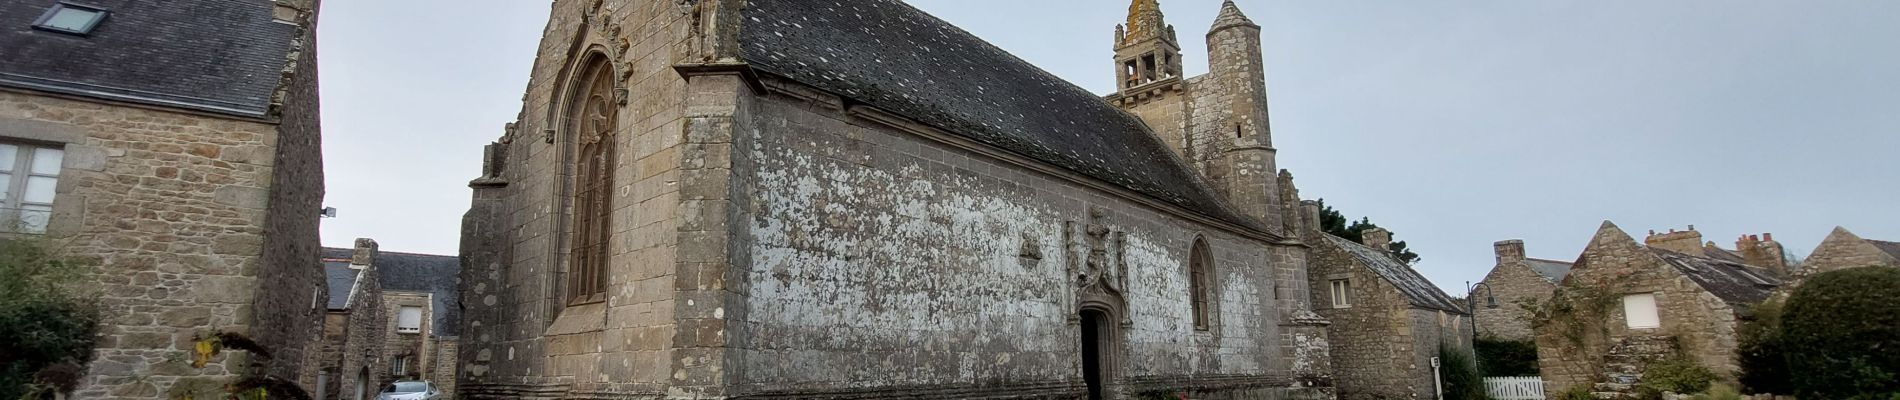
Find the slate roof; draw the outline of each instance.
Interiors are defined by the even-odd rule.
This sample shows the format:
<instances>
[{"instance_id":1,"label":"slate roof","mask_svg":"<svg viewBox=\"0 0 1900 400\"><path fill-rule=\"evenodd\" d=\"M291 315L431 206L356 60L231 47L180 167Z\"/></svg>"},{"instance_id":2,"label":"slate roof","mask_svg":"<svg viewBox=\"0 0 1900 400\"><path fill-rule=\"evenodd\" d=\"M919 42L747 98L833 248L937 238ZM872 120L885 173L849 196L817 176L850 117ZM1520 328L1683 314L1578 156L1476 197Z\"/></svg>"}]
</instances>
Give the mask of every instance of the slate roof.
<instances>
[{"instance_id":1,"label":"slate roof","mask_svg":"<svg viewBox=\"0 0 1900 400\"><path fill-rule=\"evenodd\" d=\"M1765 271L1739 263L1705 257L1698 257L1661 249L1650 247L1651 252L1688 277L1699 286L1730 304L1747 306L1766 300L1774 289L1782 283L1780 279ZM1738 307L1737 311L1745 311L1747 307Z\"/></svg>"},{"instance_id":2,"label":"slate roof","mask_svg":"<svg viewBox=\"0 0 1900 400\"><path fill-rule=\"evenodd\" d=\"M1569 262L1531 258L1526 258L1526 265L1534 272L1553 283L1561 282L1571 271L1573 264Z\"/></svg>"},{"instance_id":3,"label":"slate roof","mask_svg":"<svg viewBox=\"0 0 1900 400\"><path fill-rule=\"evenodd\" d=\"M1866 241L1882 251L1900 260L1900 242L1893 242L1874 240L1866 240Z\"/></svg>"},{"instance_id":4,"label":"slate roof","mask_svg":"<svg viewBox=\"0 0 1900 400\"><path fill-rule=\"evenodd\" d=\"M459 257L380 251L373 261L382 290L427 293L431 294L432 304L432 328L436 336L458 336L460 324L459 281L460 267ZM346 259L351 256L352 249L324 248L324 257Z\"/></svg>"},{"instance_id":5,"label":"slate roof","mask_svg":"<svg viewBox=\"0 0 1900 400\"><path fill-rule=\"evenodd\" d=\"M1328 234L1323 236L1335 246L1351 256L1379 276L1397 288L1407 299L1409 303L1417 307L1465 314L1469 314L1459 302L1443 292L1435 285L1407 265L1393 257L1387 252L1378 250L1349 240Z\"/></svg>"},{"instance_id":6,"label":"slate roof","mask_svg":"<svg viewBox=\"0 0 1900 400\"><path fill-rule=\"evenodd\" d=\"M327 279L328 294L327 309L334 311L343 311L349 308L348 301L353 290L360 271L350 268L347 262L333 262L325 261L324 266Z\"/></svg>"},{"instance_id":7,"label":"slate roof","mask_svg":"<svg viewBox=\"0 0 1900 400\"><path fill-rule=\"evenodd\" d=\"M253 117L266 115L298 27L274 21L271 0L89 0L81 3L104 8L110 13L89 35L81 36L31 28L55 1L0 1L0 85L73 95L184 108Z\"/></svg>"},{"instance_id":8,"label":"slate roof","mask_svg":"<svg viewBox=\"0 0 1900 400\"><path fill-rule=\"evenodd\" d=\"M755 70L784 77L978 141L1090 176L1212 217L1260 230L1260 224L1229 209L1141 120L1110 105L1099 96L1055 76L948 23L897 0L750 0L742 14L744 26L739 35L742 56Z\"/></svg>"},{"instance_id":9,"label":"slate roof","mask_svg":"<svg viewBox=\"0 0 1900 400\"><path fill-rule=\"evenodd\" d=\"M1703 249L1703 257L1740 264L1746 264L1747 262L1743 256L1737 252L1715 247L1712 245L1705 245Z\"/></svg>"}]
</instances>

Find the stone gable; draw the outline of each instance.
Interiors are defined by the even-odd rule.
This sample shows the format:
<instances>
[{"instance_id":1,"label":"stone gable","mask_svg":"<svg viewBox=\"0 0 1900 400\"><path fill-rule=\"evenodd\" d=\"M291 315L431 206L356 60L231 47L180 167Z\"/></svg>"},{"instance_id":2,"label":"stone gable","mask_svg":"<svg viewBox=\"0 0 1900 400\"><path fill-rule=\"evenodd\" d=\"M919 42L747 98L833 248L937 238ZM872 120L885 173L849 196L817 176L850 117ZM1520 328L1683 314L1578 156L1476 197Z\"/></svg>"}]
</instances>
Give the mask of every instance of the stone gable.
<instances>
[{"instance_id":1,"label":"stone gable","mask_svg":"<svg viewBox=\"0 0 1900 400\"><path fill-rule=\"evenodd\" d=\"M1689 257L1664 250L1655 250L1642 246L1613 224L1606 222L1583 252L1570 275L1556 292L1557 301L1568 301L1582 312L1567 314L1536 329L1540 368L1552 393L1571 387L1586 386L1599 393L1628 393L1641 379L1641 371L1646 362L1677 355L1687 358L1730 380L1738 370L1735 360L1737 319L1748 305L1737 305L1709 290L1663 256ZM1632 295L1653 295L1658 328L1632 328L1625 313L1624 297Z\"/></svg>"}]
</instances>

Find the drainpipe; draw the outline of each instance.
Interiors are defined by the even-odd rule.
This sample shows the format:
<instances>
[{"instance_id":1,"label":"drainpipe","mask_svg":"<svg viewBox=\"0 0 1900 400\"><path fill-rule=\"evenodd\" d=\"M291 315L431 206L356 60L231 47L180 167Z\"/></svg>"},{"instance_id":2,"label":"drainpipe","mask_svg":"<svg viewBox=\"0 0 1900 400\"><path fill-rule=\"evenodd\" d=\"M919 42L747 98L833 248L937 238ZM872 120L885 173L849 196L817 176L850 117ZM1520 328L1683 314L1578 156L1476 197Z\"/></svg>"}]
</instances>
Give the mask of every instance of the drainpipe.
<instances>
[{"instance_id":1,"label":"drainpipe","mask_svg":"<svg viewBox=\"0 0 1900 400\"><path fill-rule=\"evenodd\" d=\"M1430 359L1434 375L1434 383L1435 395L1434 399L1439 400L1443 400L1443 390L1442 378L1440 371L1441 362L1439 357L1433 357Z\"/></svg>"}]
</instances>

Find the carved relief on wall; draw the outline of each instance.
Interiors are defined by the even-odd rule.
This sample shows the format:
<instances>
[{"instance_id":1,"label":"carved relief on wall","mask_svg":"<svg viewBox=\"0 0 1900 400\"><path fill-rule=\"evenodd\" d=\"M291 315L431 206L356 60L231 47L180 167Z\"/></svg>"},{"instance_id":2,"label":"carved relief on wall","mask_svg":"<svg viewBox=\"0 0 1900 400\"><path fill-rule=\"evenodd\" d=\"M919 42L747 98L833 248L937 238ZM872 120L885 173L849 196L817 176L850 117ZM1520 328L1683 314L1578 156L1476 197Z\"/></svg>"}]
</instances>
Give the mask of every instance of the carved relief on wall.
<instances>
[{"instance_id":1,"label":"carved relief on wall","mask_svg":"<svg viewBox=\"0 0 1900 400\"><path fill-rule=\"evenodd\" d=\"M1124 325L1132 324L1124 308L1125 301L1123 295L1127 289L1127 266L1124 256L1125 232L1115 230L1103 224L1103 210L1090 208L1087 222L1067 221L1064 225L1068 272L1073 279L1078 309L1091 300L1107 303Z\"/></svg>"}]
</instances>

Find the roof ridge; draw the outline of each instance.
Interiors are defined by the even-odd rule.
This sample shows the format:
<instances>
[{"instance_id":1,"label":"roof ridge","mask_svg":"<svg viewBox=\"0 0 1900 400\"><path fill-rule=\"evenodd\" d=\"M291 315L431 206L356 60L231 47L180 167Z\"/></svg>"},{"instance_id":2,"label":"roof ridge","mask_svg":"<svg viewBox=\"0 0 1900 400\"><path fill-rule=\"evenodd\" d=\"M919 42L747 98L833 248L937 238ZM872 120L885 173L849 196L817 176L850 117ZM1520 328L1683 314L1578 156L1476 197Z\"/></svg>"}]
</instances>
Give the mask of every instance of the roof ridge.
<instances>
[{"instance_id":1,"label":"roof ridge","mask_svg":"<svg viewBox=\"0 0 1900 400\"><path fill-rule=\"evenodd\" d=\"M378 255L385 254L411 255L436 257L453 258L459 258L459 255L447 255L433 254L385 250L377 249ZM351 251L355 250L352 248L341 248L324 246L321 250Z\"/></svg>"},{"instance_id":2,"label":"roof ridge","mask_svg":"<svg viewBox=\"0 0 1900 400\"><path fill-rule=\"evenodd\" d=\"M1541 258L1533 257L1526 257L1527 260L1531 260L1548 262L1568 264L1574 264L1574 261L1565 261L1550 259Z\"/></svg>"}]
</instances>

